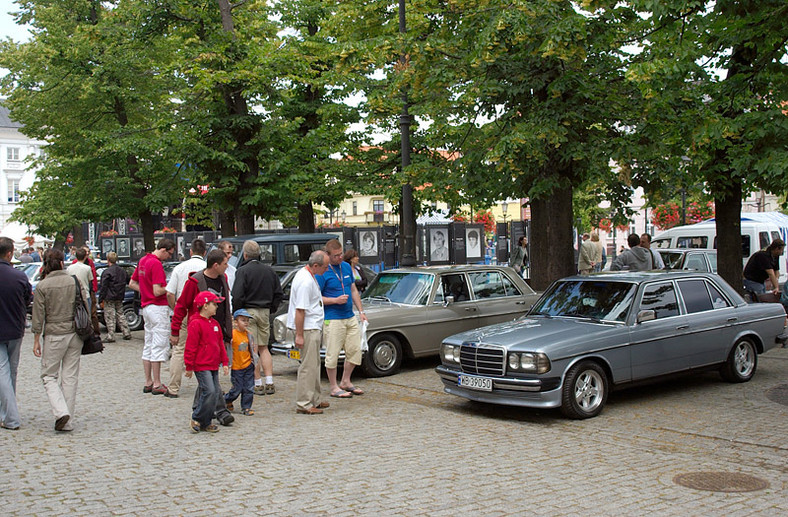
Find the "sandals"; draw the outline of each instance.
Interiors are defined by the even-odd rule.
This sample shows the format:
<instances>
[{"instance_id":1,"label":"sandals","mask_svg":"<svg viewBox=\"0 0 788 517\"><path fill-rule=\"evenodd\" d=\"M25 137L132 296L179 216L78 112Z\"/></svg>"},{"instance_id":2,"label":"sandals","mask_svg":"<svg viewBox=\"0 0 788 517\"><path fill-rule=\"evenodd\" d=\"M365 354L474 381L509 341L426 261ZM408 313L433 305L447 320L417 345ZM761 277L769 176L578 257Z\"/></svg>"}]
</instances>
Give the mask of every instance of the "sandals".
<instances>
[{"instance_id":1,"label":"sandals","mask_svg":"<svg viewBox=\"0 0 788 517\"><path fill-rule=\"evenodd\" d=\"M242 414L246 416L250 416L254 415L255 411L251 408L245 408L243 409L242 410Z\"/></svg>"},{"instance_id":2,"label":"sandals","mask_svg":"<svg viewBox=\"0 0 788 517\"><path fill-rule=\"evenodd\" d=\"M341 389L354 395L363 395L364 391L361 389L354 386L349 386L351 387L341 388Z\"/></svg>"},{"instance_id":3,"label":"sandals","mask_svg":"<svg viewBox=\"0 0 788 517\"><path fill-rule=\"evenodd\" d=\"M338 391L331 393L330 394L331 397L338 398L352 398L353 394L346 391L342 389L339 389Z\"/></svg>"}]
</instances>

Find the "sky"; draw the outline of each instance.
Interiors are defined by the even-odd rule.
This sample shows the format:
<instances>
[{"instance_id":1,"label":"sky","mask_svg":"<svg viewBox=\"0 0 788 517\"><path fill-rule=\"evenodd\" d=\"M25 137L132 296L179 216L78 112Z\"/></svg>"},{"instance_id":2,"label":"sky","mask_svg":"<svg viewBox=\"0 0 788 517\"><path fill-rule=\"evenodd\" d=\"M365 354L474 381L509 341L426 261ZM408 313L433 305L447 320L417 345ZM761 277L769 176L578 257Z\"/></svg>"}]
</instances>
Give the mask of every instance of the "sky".
<instances>
[{"instance_id":1,"label":"sky","mask_svg":"<svg viewBox=\"0 0 788 517\"><path fill-rule=\"evenodd\" d=\"M25 28L15 25L13 16L7 13L18 11L18 6L11 0L0 0L0 38L5 39L9 37L17 42L30 38Z\"/></svg>"}]
</instances>

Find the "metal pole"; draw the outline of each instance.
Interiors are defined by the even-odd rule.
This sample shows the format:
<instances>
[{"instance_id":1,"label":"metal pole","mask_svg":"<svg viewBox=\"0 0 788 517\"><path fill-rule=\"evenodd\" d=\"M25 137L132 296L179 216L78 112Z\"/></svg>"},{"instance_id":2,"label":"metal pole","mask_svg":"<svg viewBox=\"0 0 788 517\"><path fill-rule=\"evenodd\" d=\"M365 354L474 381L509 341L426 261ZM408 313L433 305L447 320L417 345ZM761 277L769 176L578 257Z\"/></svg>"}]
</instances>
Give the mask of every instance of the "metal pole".
<instances>
[{"instance_id":1,"label":"metal pole","mask_svg":"<svg viewBox=\"0 0 788 517\"><path fill-rule=\"evenodd\" d=\"M413 207L413 199L412 186L409 181L402 186L401 207L401 229L403 236L403 245L401 250L400 265L405 266L416 266L415 245L416 228ZM407 88L403 86L402 91L403 108L400 120L402 165L401 169L403 173L410 164L410 127L411 121L408 109L409 105ZM399 32L404 35L406 33L405 0L399 0ZM400 63L405 69L407 58L403 53L400 57Z\"/></svg>"}]
</instances>

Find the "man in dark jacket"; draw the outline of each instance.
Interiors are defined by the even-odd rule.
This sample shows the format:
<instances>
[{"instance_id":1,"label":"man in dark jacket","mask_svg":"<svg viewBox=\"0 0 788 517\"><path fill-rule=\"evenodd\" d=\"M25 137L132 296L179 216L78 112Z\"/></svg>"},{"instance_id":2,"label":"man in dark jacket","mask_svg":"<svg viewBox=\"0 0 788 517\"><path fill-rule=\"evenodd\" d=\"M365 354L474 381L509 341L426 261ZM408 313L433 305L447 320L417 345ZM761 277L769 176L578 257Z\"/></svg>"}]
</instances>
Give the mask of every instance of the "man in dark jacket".
<instances>
[{"instance_id":1,"label":"man in dark jacket","mask_svg":"<svg viewBox=\"0 0 788 517\"><path fill-rule=\"evenodd\" d=\"M24 335L26 319L26 311L32 300L32 289L25 274L11 266L10 261L13 257L14 243L10 238L0 236L0 427L12 430L19 429L20 421L15 392L16 388L16 378L22 339Z\"/></svg>"},{"instance_id":2,"label":"man in dark jacket","mask_svg":"<svg viewBox=\"0 0 788 517\"><path fill-rule=\"evenodd\" d=\"M123 309L123 302L128 281L128 274L123 268L117 265L117 254L110 251L107 255L108 266L102 274L100 287L99 302L103 306L108 338L104 342L114 342L116 325L120 326L124 340L131 340L131 333Z\"/></svg>"},{"instance_id":3,"label":"man in dark jacket","mask_svg":"<svg viewBox=\"0 0 788 517\"><path fill-rule=\"evenodd\" d=\"M258 347L259 361L255 368L255 395L271 395L275 393L275 389L273 381L273 361L268 346L269 340L270 314L276 312L283 298L283 291L278 277L275 271L269 266L260 262L261 250L259 244L251 239L243 244L243 255L244 263L237 271L232 292L233 310L245 309L252 314L249 329ZM265 387L262 379L261 368L265 378Z\"/></svg>"}]
</instances>

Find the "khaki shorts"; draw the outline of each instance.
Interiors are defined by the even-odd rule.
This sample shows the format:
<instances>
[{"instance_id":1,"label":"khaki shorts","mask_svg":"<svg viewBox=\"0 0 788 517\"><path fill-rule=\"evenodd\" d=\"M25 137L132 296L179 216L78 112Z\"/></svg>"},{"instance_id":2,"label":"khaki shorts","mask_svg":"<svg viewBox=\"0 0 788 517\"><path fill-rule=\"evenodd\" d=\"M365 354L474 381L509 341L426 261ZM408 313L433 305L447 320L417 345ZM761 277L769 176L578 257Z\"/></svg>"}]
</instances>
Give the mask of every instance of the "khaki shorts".
<instances>
[{"instance_id":1,"label":"khaki shorts","mask_svg":"<svg viewBox=\"0 0 788 517\"><path fill-rule=\"evenodd\" d=\"M361 344L361 335L359 323L357 318L354 316L350 318L337 320L326 320L324 327L324 341L326 349L325 367L333 369L337 367L339 353L344 347L345 353L345 361L355 365L360 365L362 357Z\"/></svg>"},{"instance_id":2,"label":"khaki shorts","mask_svg":"<svg viewBox=\"0 0 788 517\"><path fill-rule=\"evenodd\" d=\"M247 310L253 317L250 321L249 326L249 330L252 334L252 336L255 341L255 345L259 348L268 346L269 342L270 326L269 327L270 309L256 308L247 308Z\"/></svg>"}]
</instances>

